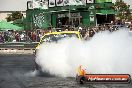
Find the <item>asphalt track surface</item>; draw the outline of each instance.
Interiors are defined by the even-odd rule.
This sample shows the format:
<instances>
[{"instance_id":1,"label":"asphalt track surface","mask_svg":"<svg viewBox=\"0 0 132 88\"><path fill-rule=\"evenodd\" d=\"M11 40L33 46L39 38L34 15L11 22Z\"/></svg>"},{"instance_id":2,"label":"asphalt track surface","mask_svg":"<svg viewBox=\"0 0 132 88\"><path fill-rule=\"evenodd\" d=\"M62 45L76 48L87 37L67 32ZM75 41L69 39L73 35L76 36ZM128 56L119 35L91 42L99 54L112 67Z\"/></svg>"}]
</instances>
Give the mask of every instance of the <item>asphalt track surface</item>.
<instances>
[{"instance_id":1,"label":"asphalt track surface","mask_svg":"<svg viewBox=\"0 0 132 88\"><path fill-rule=\"evenodd\" d=\"M33 73L34 69L34 64L33 60L34 56L32 55L9 55L4 56L0 55L0 88L132 88L132 84L88 84L80 85L76 83L75 78L69 78L53 77L48 77L42 76L44 77L39 76L35 76Z\"/></svg>"}]
</instances>

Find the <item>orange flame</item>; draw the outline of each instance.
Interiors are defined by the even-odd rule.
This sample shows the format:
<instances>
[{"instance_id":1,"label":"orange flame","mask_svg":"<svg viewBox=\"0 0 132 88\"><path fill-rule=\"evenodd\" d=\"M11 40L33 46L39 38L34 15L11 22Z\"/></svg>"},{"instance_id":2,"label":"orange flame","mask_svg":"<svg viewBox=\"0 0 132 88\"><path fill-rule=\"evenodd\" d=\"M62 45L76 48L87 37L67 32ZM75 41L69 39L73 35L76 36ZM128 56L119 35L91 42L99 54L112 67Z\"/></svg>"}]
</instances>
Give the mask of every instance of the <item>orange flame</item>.
<instances>
[{"instance_id":1,"label":"orange flame","mask_svg":"<svg viewBox=\"0 0 132 88\"><path fill-rule=\"evenodd\" d=\"M78 75L80 76L84 76L86 74L85 69L82 68L82 66L81 64L78 68Z\"/></svg>"}]
</instances>

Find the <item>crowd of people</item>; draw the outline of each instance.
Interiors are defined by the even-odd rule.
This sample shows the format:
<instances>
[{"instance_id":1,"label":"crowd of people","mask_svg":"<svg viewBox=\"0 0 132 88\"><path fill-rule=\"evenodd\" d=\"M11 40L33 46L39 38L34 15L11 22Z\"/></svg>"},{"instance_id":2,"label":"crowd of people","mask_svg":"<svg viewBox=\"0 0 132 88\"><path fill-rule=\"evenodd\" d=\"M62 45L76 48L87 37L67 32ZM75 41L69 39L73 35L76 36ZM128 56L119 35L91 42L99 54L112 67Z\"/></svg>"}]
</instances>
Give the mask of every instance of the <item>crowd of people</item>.
<instances>
[{"instance_id":1,"label":"crowd of people","mask_svg":"<svg viewBox=\"0 0 132 88\"><path fill-rule=\"evenodd\" d=\"M55 31L55 30L51 28L52 29L46 30L44 30L40 29L42 30L28 31L17 31L19 32L12 31L0 32L0 43L11 42L39 42L41 38L45 33ZM121 29L119 28L123 26L119 25L121 26L118 25L106 24L105 25L101 25L90 27L84 27L68 28L62 28L58 30L69 31L75 31L75 30L80 32L80 33L84 39L88 39L89 37L93 37L95 33L97 33L101 31L105 31L107 30L111 32Z\"/></svg>"},{"instance_id":2,"label":"crowd of people","mask_svg":"<svg viewBox=\"0 0 132 88\"><path fill-rule=\"evenodd\" d=\"M39 42L41 37L45 34L46 31L42 31L38 30L36 31L21 31L15 32L17 31L12 31L0 32L0 43L11 42Z\"/></svg>"},{"instance_id":3,"label":"crowd of people","mask_svg":"<svg viewBox=\"0 0 132 88\"><path fill-rule=\"evenodd\" d=\"M107 24L103 25L100 25L92 27L86 28L79 28L82 29L80 32L83 38L86 39L87 39L94 36L94 34L95 34L99 32L107 31L111 32L119 30L124 28L127 29L127 27L122 25L112 25Z\"/></svg>"}]
</instances>

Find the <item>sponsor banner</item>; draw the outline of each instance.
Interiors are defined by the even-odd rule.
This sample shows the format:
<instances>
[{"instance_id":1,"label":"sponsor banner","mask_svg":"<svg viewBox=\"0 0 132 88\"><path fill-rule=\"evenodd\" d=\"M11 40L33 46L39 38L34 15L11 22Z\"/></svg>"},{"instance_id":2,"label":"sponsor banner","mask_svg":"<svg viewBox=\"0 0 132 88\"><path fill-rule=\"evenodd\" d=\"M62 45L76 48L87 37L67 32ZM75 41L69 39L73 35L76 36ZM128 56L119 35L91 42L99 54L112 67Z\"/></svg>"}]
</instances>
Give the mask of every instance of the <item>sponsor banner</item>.
<instances>
[{"instance_id":1,"label":"sponsor banner","mask_svg":"<svg viewBox=\"0 0 132 88\"><path fill-rule=\"evenodd\" d=\"M101 3L108 2L112 2L112 0L96 0L96 3Z\"/></svg>"},{"instance_id":2,"label":"sponsor banner","mask_svg":"<svg viewBox=\"0 0 132 88\"><path fill-rule=\"evenodd\" d=\"M39 8L40 7L39 2L39 0L33 0L33 8Z\"/></svg>"},{"instance_id":3,"label":"sponsor banner","mask_svg":"<svg viewBox=\"0 0 132 88\"><path fill-rule=\"evenodd\" d=\"M59 6L63 6L63 0L56 0L56 5Z\"/></svg>"},{"instance_id":4,"label":"sponsor banner","mask_svg":"<svg viewBox=\"0 0 132 88\"><path fill-rule=\"evenodd\" d=\"M48 9L48 1L42 0L40 0L40 8L43 9Z\"/></svg>"},{"instance_id":5,"label":"sponsor banner","mask_svg":"<svg viewBox=\"0 0 132 88\"><path fill-rule=\"evenodd\" d=\"M92 6L89 7L89 10L92 10L96 8L92 5Z\"/></svg>"},{"instance_id":6,"label":"sponsor banner","mask_svg":"<svg viewBox=\"0 0 132 88\"><path fill-rule=\"evenodd\" d=\"M68 12L67 14L58 14L57 18L58 16L58 18L69 17L69 16Z\"/></svg>"},{"instance_id":7,"label":"sponsor banner","mask_svg":"<svg viewBox=\"0 0 132 88\"><path fill-rule=\"evenodd\" d=\"M33 2L32 1L28 1L27 4L28 9L33 9Z\"/></svg>"},{"instance_id":8,"label":"sponsor banner","mask_svg":"<svg viewBox=\"0 0 132 88\"><path fill-rule=\"evenodd\" d=\"M49 0L49 7L55 7L55 0Z\"/></svg>"},{"instance_id":9,"label":"sponsor banner","mask_svg":"<svg viewBox=\"0 0 132 88\"><path fill-rule=\"evenodd\" d=\"M81 0L82 4L85 5L86 5L87 1L88 0Z\"/></svg>"},{"instance_id":10,"label":"sponsor banner","mask_svg":"<svg viewBox=\"0 0 132 88\"><path fill-rule=\"evenodd\" d=\"M80 13L70 13L70 17L80 17Z\"/></svg>"},{"instance_id":11,"label":"sponsor banner","mask_svg":"<svg viewBox=\"0 0 132 88\"><path fill-rule=\"evenodd\" d=\"M124 83L128 83L132 80L131 79L130 75L126 74L94 74L88 75L90 74L86 75L85 76L86 80L89 82L109 82L113 83L111 82Z\"/></svg>"},{"instance_id":12,"label":"sponsor banner","mask_svg":"<svg viewBox=\"0 0 132 88\"><path fill-rule=\"evenodd\" d=\"M44 9L48 9L48 1L42 0L33 0L33 8L39 8Z\"/></svg>"},{"instance_id":13,"label":"sponsor banner","mask_svg":"<svg viewBox=\"0 0 132 88\"><path fill-rule=\"evenodd\" d=\"M34 26L37 28L45 28L49 27L49 24L51 20L50 17L49 13L41 12L39 13L34 13L33 20Z\"/></svg>"},{"instance_id":14,"label":"sponsor banner","mask_svg":"<svg viewBox=\"0 0 132 88\"><path fill-rule=\"evenodd\" d=\"M94 3L94 0L87 0L87 3Z\"/></svg>"},{"instance_id":15,"label":"sponsor banner","mask_svg":"<svg viewBox=\"0 0 132 88\"><path fill-rule=\"evenodd\" d=\"M64 6L69 5L84 5L82 1L86 1L84 0L64 0Z\"/></svg>"},{"instance_id":16,"label":"sponsor banner","mask_svg":"<svg viewBox=\"0 0 132 88\"><path fill-rule=\"evenodd\" d=\"M58 14L58 18L67 17L71 16L69 17L73 18L76 17L80 17L81 16L80 13L69 13L71 14L67 13L65 14Z\"/></svg>"},{"instance_id":17,"label":"sponsor banner","mask_svg":"<svg viewBox=\"0 0 132 88\"><path fill-rule=\"evenodd\" d=\"M94 15L90 15L90 22L94 22L95 20Z\"/></svg>"},{"instance_id":18,"label":"sponsor banner","mask_svg":"<svg viewBox=\"0 0 132 88\"><path fill-rule=\"evenodd\" d=\"M69 0L64 0L64 6L69 5Z\"/></svg>"}]
</instances>

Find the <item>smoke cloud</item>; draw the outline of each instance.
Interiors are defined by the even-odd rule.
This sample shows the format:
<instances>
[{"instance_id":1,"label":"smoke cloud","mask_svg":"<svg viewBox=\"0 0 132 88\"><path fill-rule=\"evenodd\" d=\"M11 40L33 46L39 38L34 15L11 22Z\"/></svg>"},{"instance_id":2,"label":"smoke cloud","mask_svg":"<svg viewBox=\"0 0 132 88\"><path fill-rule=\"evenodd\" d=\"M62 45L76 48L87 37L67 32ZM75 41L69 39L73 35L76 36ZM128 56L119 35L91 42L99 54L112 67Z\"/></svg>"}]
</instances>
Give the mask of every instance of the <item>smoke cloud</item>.
<instances>
[{"instance_id":1,"label":"smoke cloud","mask_svg":"<svg viewBox=\"0 0 132 88\"><path fill-rule=\"evenodd\" d=\"M36 62L42 67L43 71L50 72L48 73L63 77L73 77L75 76L77 72L77 67L80 65L84 65L82 66L86 69L87 73L91 73L108 74L106 73L113 74L132 74L132 70L131 69L132 65L131 61L132 62L132 38L130 34L127 30L122 30L118 31L111 33L107 31L96 34L91 40L87 41L81 41L77 39L73 38L69 39L65 39L58 42L58 43L42 44L37 54L37 57Z\"/></svg>"}]
</instances>

